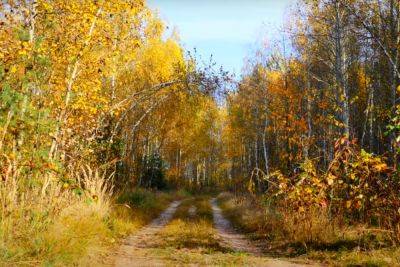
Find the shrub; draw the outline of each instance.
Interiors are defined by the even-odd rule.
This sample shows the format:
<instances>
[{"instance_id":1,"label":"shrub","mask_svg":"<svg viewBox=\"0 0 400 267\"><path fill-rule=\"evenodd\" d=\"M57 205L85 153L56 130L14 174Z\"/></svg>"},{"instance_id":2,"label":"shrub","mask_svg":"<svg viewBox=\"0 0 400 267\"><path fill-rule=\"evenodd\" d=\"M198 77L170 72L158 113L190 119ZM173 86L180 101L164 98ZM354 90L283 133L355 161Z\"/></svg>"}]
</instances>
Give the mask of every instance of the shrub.
<instances>
[{"instance_id":1,"label":"shrub","mask_svg":"<svg viewBox=\"0 0 400 267\"><path fill-rule=\"evenodd\" d=\"M351 142L345 138L337 140L335 158L331 163L326 176L328 188L331 212L336 215L342 214L353 221L360 221L370 223L379 222L379 226L391 230L394 241L400 242L400 234L399 230L400 224L400 181L397 173L387 165L382 157L378 157L359 149L355 142Z\"/></svg>"},{"instance_id":2,"label":"shrub","mask_svg":"<svg viewBox=\"0 0 400 267\"><path fill-rule=\"evenodd\" d=\"M346 219L348 224L366 223L372 225L376 224L390 231L395 242L400 242L400 194L400 179L391 167L390 169L382 157L375 156L362 150L356 145L356 141L350 141L346 138L341 138L335 144L335 155L326 173L318 173L313 162L308 160L303 163L298 174L292 177L287 177L276 171L266 178L272 185L264 196L285 214L294 214L293 218L298 225L315 225L314 219L315 211L317 217L328 218L332 220L342 220Z\"/></svg>"}]
</instances>

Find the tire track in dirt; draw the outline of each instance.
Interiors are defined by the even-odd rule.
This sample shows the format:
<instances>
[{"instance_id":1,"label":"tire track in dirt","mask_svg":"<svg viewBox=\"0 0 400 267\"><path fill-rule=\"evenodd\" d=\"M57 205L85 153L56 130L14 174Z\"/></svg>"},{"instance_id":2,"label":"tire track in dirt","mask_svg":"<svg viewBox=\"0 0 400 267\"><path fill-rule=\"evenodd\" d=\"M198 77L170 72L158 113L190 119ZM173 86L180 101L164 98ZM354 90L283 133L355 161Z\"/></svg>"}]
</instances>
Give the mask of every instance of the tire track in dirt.
<instances>
[{"instance_id":1,"label":"tire track in dirt","mask_svg":"<svg viewBox=\"0 0 400 267\"><path fill-rule=\"evenodd\" d=\"M214 226L216 229L221 240L221 245L228 248L238 252L244 252L258 257L262 257L263 253L261 249L253 245L244 235L239 233L235 230L230 222L223 216L222 212L217 203L217 199L213 197L210 201L213 213ZM297 264L282 260L270 258L265 266L276 267L283 266L288 267L311 266L309 265L303 265Z\"/></svg>"},{"instance_id":2,"label":"tire track in dirt","mask_svg":"<svg viewBox=\"0 0 400 267\"><path fill-rule=\"evenodd\" d=\"M122 245L117 253L116 258L115 265L116 267L139 266L157 266L162 265L162 262L158 262L152 261L151 264L149 260L145 255L141 255L141 253L138 253L141 249L146 248L148 244L152 241L157 233L164 227L165 227L172 218L178 207L181 203L181 201L173 201L170 205L159 217L151 222L151 223L135 234L127 238Z\"/></svg>"}]
</instances>

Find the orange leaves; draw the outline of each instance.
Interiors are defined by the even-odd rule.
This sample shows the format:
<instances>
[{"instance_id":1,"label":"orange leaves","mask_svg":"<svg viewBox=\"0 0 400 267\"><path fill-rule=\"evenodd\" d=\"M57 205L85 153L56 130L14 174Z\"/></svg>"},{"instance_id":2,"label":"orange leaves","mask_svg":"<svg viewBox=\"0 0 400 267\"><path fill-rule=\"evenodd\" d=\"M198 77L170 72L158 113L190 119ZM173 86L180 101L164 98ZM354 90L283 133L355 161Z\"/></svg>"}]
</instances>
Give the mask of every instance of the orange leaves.
<instances>
[{"instance_id":1,"label":"orange leaves","mask_svg":"<svg viewBox=\"0 0 400 267\"><path fill-rule=\"evenodd\" d=\"M321 109L326 109L330 106L329 105L328 101L324 100L318 102L318 107Z\"/></svg>"},{"instance_id":2,"label":"orange leaves","mask_svg":"<svg viewBox=\"0 0 400 267\"><path fill-rule=\"evenodd\" d=\"M386 163L379 163L373 166L373 167L376 172L385 172L389 170L389 169Z\"/></svg>"},{"instance_id":3,"label":"orange leaves","mask_svg":"<svg viewBox=\"0 0 400 267\"><path fill-rule=\"evenodd\" d=\"M254 66L252 72L243 78L236 93L232 94L229 98L229 106L230 112L228 118L234 131L237 144L239 146L244 143L255 143L256 139L261 140L264 134L270 143L268 144L270 153L280 159L275 163L286 168L292 163L301 160L306 147L312 147L314 139L308 136L309 127L314 123L319 123L315 120L310 124L307 120L307 101L312 101L314 97L310 88L304 88L304 85L297 81L304 80L304 67L303 63L297 60L286 60L277 56L280 62L270 61L274 68L269 65L258 64ZM250 152L242 150L242 154Z\"/></svg>"},{"instance_id":4,"label":"orange leaves","mask_svg":"<svg viewBox=\"0 0 400 267\"><path fill-rule=\"evenodd\" d=\"M339 164L326 174L316 174L313 170L312 165L306 164L302 166L302 170L299 175L291 178L280 179L278 199L280 206L292 209L300 213L305 213L316 207L325 209L329 206L329 211L332 216L344 216L344 214L353 220L357 220L365 216L369 217L374 216L378 216L385 222L391 216L390 220L396 220L398 213L400 203L397 196L400 185L393 177L387 177L379 175L378 172L387 168L387 165L379 158L358 150L348 148L347 157L335 159ZM350 144L342 139L339 143L346 144Z\"/></svg>"},{"instance_id":5,"label":"orange leaves","mask_svg":"<svg viewBox=\"0 0 400 267\"><path fill-rule=\"evenodd\" d=\"M360 214L367 213L382 216L387 210L396 211L400 208L400 203L397 199L398 190L400 190L400 183L391 174L392 170L387 165L381 157L377 157L359 149L354 141L350 141L346 138L341 138L336 143L336 151L335 158L332 162L326 174L316 171L314 164L310 161L305 161L301 166L298 174L289 178L287 178L281 174L271 176L277 185L275 194L285 207L290 207L299 212L305 212L309 210L313 207L320 207L324 208L330 206L330 211L336 215L344 213L348 216L354 216L359 219Z\"/></svg>"},{"instance_id":6,"label":"orange leaves","mask_svg":"<svg viewBox=\"0 0 400 267\"><path fill-rule=\"evenodd\" d=\"M327 208L328 202L326 191L327 187L320 175L316 171L313 161L306 161L301 165L299 174L290 178L286 177L279 172L271 173L269 180L278 185L277 191L274 195L279 198L277 200L283 202L285 206L290 208L299 212L305 212L316 207L319 208Z\"/></svg>"},{"instance_id":7,"label":"orange leaves","mask_svg":"<svg viewBox=\"0 0 400 267\"><path fill-rule=\"evenodd\" d=\"M331 198L335 204L335 210L339 211L341 207L345 207L347 213L351 214L363 212L372 212L376 215L382 214L381 205L386 205L393 206L397 209L398 202L392 202L393 197L397 198L392 194L397 191L400 185L396 179L390 175L392 171L385 162L383 158L372 155L358 148L355 141L349 141L345 136L336 142L335 147L336 150L335 157L330 166L326 176L326 180L331 194Z\"/></svg>"}]
</instances>

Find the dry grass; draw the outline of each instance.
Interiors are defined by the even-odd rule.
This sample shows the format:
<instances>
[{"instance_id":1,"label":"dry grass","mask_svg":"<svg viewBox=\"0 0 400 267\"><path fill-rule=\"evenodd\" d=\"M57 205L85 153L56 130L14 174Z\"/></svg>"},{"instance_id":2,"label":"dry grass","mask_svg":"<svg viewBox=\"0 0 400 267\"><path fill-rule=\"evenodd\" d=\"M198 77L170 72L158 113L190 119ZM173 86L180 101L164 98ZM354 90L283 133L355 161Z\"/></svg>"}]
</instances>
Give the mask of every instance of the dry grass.
<instances>
[{"instance_id":1,"label":"dry grass","mask_svg":"<svg viewBox=\"0 0 400 267\"><path fill-rule=\"evenodd\" d=\"M264 232L268 226L266 223L275 224L275 220L267 222L265 221L266 213L267 211L257 206L257 203L250 198L245 196L236 196L236 197L229 193L223 193L218 196L218 200L219 204L223 210L225 215L229 220L233 222L236 227L240 228L243 232L250 233L258 233L260 234Z\"/></svg>"},{"instance_id":2,"label":"dry grass","mask_svg":"<svg viewBox=\"0 0 400 267\"><path fill-rule=\"evenodd\" d=\"M320 210L314 210L303 213L290 212L289 209L277 209L266 203L261 205L262 201L251 196L237 196L227 193L223 193L218 198L224 213L234 224L252 237L255 242L260 242L271 255L290 257L296 257L321 261L330 265L347 266L398 266L400 261L400 254L398 249L390 248L390 239L385 231L367 228L362 225L347 227L337 219L330 219L326 213Z\"/></svg>"},{"instance_id":3,"label":"dry grass","mask_svg":"<svg viewBox=\"0 0 400 267\"><path fill-rule=\"evenodd\" d=\"M119 194L115 201L115 205L113 209L115 214L116 214L120 217L123 217L141 224L144 225L148 223L157 216L168 207L169 203L174 200L183 198L183 191L175 192L168 192L150 191L145 189L137 188L137 189Z\"/></svg>"},{"instance_id":4,"label":"dry grass","mask_svg":"<svg viewBox=\"0 0 400 267\"><path fill-rule=\"evenodd\" d=\"M0 185L0 265L20 265L27 266L50 265L54 266L77 265L83 266L102 261L101 255L106 255L109 249L118 239L131 233L156 216L167 204L169 197L165 196L156 196L156 192L147 194L154 196L150 199L156 203L146 209L142 207L131 207L125 203L117 203L112 197L113 190L112 177L89 167L85 167L73 176L77 182L73 185L61 183L57 177L49 174L39 182L31 181L14 170Z\"/></svg>"},{"instance_id":5,"label":"dry grass","mask_svg":"<svg viewBox=\"0 0 400 267\"><path fill-rule=\"evenodd\" d=\"M147 243L147 247L133 252L135 257L141 259L145 259L146 263L150 265L154 265L175 266L189 265L202 266L267 266L268 259L264 258L254 257L244 253L236 253L224 247L220 246L219 239L212 224L212 213L208 196L196 196L183 201L177 210L172 221L156 235L150 243ZM196 207L196 213L189 216L189 208Z\"/></svg>"},{"instance_id":6,"label":"dry grass","mask_svg":"<svg viewBox=\"0 0 400 267\"><path fill-rule=\"evenodd\" d=\"M285 235L289 242L300 244L304 245L306 247L309 245L317 246L329 243L337 239L338 237L335 232L335 228L338 227L335 221L330 219L328 215L325 211L317 210L318 209L313 209L303 213L291 212L283 213L285 212L280 212L284 227L283 231ZM267 219L271 217L269 216Z\"/></svg>"},{"instance_id":7,"label":"dry grass","mask_svg":"<svg viewBox=\"0 0 400 267\"><path fill-rule=\"evenodd\" d=\"M195 222L191 222L185 221L181 219L174 219L161 233L162 238L164 241L161 247L172 247L178 249L195 249L204 250L209 252L214 251L225 251L219 244L212 227L209 222L203 220Z\"/></svg>"},{"instance_id":8,"label":"dry grass","mask_svg":"<svg viewBox=\"0 0 400 267\"><path fill-rule=\"evenodd\" d=\"M307 245L312 244L326 243L336 238L335 233L335 227L336 223L329 219L326 213L316 210L312 210L306 213L290 212L292 211L277 208L267 203L262 204L261 200L252 196L244 195L235 197L234 195L227 193L223 193L218 198L219 202L224 213L233 223L243 231L252 235L254 239L266 239L270 241L277 240L287 240L288 243Z\"/></svg>"},{"instance_id":9,"label":"dry grass","mask_svg":"<svg viewBox=\"0 0 400 267\"><path fill-rule=\"evenodd\" d=\"M213 217L208 197L198 196L186 200L179 206L174 216L174 218L161 232L161 236L164 241L161 246L168 247L172 247L178 249L184 248L191 249L197 249L209 251L227 251L220 246L214 229L213 228ZM194 214L189 214L189 209L194 209Z\"/></svg>"},{"instance_id":10,"label":"dry grass","mask_svg":"<svg viewBox=\"0 0 400 267\"><path fill-rule=\"evenodd\" d=\"M76 264L83 257L90 254L105 243L112 239L113 232L107 226L111 208L111 193L112 185L105 174L93 170L89 167L85 167L77 177L78 182L82 187L81 196L59 183L55 176L49 174L43 178L44 182L35 184L27 184L27 179L23 178L16 172L0 184L1 197L0 202L1 207L0 234L0 262L6 265L30 265L35 266L39 264Z\"/></svg>"}]
</instances>

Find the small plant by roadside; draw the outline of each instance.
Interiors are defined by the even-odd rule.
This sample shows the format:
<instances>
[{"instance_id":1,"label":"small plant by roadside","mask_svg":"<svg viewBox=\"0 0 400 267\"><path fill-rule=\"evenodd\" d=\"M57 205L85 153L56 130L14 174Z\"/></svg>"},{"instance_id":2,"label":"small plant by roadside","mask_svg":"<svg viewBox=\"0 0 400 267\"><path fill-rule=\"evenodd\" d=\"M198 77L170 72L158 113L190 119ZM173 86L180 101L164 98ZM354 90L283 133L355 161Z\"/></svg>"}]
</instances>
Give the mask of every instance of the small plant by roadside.
<instances>
[{"instance_id":1,"label":"small plant by roadside","mask_svg":"<svg viewBox=\"0 0 400 267\"><path fill-rule=\"evenodd\" d=\"M299 170L294 176L288 177L277 171L264 178L270 183L269 189L263 195L251 194L243 194L235 195L223 194L219 198L225 213L235 224L249 233L256 239L266 243L266 250L274 254L289 255L318 255L323 258L322 251L347 251L347 255L342 253L343 261L352 257L345 257L357 249L360 254L387 249L392 251L387 254L396 255L396 249L391 246L399 243L400 182L396 172L386 164L385 159L360 150L355 142L342 137L336 144L335 156L325 173L319 172L312 161L308 160L301 164ZM326 254L327 259L331 257Z\"/></svg>"}]
</instances>

